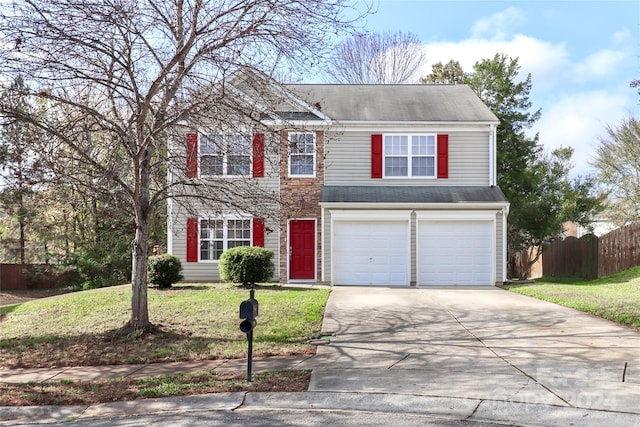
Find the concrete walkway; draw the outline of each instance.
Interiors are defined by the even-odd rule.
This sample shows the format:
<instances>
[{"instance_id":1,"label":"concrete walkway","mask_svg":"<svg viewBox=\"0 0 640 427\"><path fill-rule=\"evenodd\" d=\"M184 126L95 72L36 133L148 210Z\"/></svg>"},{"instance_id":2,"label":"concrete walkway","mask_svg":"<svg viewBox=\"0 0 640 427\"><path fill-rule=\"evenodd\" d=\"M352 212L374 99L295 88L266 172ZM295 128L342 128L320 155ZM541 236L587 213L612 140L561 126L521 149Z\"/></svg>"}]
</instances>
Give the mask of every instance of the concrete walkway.
<instances>
[{"instance_id":1,"label":"concrete walkway","mask_svg":"<svg viewBox=\"0 0 640 427\"><path fill-rule=\"evenodd\" d=\"M272 358L254 361L254 370L273 369L313 369L309 393L240 393L95 405L91 408L78 408L77 418L130 410L143 411L151 405L156 412L164 404L168 411L190 410L202 399L234 410L279 409L325 409L430 414L457 420L486 421L519 425L598 425L640 426L640 336L637 332L590 315L495 288L384 288L334 287L325 314L323 330L332 337L329 345L319 346L317 354L311 357ZM247 361L210 361L151 365L0 371L0 382L47 381L65 379L90 379L148 375L178 371L245 370ZM0 408L0 420L24 419L26 408ZM56 421L55 411L71 412L71 407L33 409L45 412Z\"/></svg>"}]
</instances>

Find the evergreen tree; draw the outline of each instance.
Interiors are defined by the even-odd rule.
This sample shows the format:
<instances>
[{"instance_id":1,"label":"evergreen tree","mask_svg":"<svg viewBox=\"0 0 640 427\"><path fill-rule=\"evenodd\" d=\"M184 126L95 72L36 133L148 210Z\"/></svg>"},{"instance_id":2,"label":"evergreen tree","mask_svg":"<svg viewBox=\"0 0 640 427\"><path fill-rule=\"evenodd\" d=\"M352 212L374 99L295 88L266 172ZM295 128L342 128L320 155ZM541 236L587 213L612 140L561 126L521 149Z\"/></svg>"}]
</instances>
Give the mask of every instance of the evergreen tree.
<instances>
[{"instance_id":1,"label":"evergreen tree","mask_svg":"<svg viewBox=\"0 0 640 427\"><path fill-rule=\"evenodd\" d=\"M540 247L544 240L558 236L562 231L562 224L567 221L573 221L588 227L594 216L602 210L601 195L596 194L594 177L581 177L570 179L572 148L560 148L545 154L537 134L530 138L526 133L541 116L540 109L532 111L532 104L529 98L532 87L530 73L521 81L517 81L520 68L517 60L498 53L492 59L485 59L476 63L473 72L465 73L458 62L453 60L445 65L441 63L434 64L432 73L420 81L424 83L448 83L460 81L470 86L500 120L497 130L497 182L510 203L507 236L507 250L509 260L518 252L531 246Z\"/></svg>"},{"instance_id":2,"label":"evergreen tree","mask_svg":"<svg viewBox=\"0 0 640 427\"><path fill-rule=\"evenodd\" d=\"M34 126L4 117L0 129L0 207L4 212L3 220L8 222L4 227L6 235L2 238L5 262L18 262L22 264L39 259L36 253L28 254L27 249L30 231L35 223L36 210L38 206L36 186L43 181L43 172L41 168L41 154L37 148L42 133ZM1 94L2 101L18 109L27 110L34 114L41 114L28 97L23 95L25 91L25 85L22 76L18 75L8 89Z\"/></svg>"}]
</instances>

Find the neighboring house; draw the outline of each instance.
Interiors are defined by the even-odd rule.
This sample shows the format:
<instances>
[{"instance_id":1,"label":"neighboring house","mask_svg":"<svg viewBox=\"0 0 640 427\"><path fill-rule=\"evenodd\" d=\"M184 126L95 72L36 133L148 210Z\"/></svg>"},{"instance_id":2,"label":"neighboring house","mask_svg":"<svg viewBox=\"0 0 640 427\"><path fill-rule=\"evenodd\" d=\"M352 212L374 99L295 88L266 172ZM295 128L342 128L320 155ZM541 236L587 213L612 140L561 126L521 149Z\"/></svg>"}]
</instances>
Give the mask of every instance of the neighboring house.
<instances>
[{"instance_id":1,"label":"neighboring house","mask_svg":"<svg viewBox=\"0 0 640 427\"><path fill-rule=\"evenodd\" d=\"M202 213L195 215L169 208L169 252L181 257L185 281L214 281L219 279L217 259L226 248L239 245L265 246L275 251L276 279L282 282L320 282L336 285L426 286L431 285L492 285L506 280L506 226L509 204L501 190L496 186L496 130L499 120L466 85L314 85L292 84L283 86L286 102L280 103L277 116L265 116L262 122L270 127L281 140L279 161L264 162L265 134L239 136L228 143L243 147L243 157L234 159L215 158L209 137L194 132L186 135L187 149L200 155L191 157L187 172L192 176L249 174L274 189L287 204L281 209L279 220ZM265 169L278 167L282 170L274 174Z\"/></svg>"},{"instance_id":2,"label":"neighboring house","mask_svg":"<svg viewBox=\"0 0 640 427\"><path fill-rule=\"evenodd\" d=\"M563 230L560 237L563 239L567 237L573 237L580 238L588 234L592 234L600 237L618 228L618 227L608 220L601 216L599 216L592 221L589 228L584 227L574 222L570 221L563 223Z\"/></svg>"}]
</instances>

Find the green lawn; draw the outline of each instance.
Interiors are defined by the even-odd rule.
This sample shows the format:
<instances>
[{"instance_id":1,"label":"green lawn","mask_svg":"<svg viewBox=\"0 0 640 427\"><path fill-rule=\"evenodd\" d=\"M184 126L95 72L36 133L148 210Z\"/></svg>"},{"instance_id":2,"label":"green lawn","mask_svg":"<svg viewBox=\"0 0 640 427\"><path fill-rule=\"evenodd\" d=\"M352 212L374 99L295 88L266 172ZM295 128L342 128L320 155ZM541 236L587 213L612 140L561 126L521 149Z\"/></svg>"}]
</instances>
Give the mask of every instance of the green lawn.
<instances>
[{"instance_id":1,"label":"green lawn","mask_svg":"<svg viewBox=\"0 0 640 427\"><path fill-rule=\"evenodd\" d=\"M134 363L245 357L247 346L246 337L239 329L239 303L249 297L249 290L228 285L212 284L179 284L168 290L148 289L150 321L160 327L160 332L142 337L124 337L112 338L110 332L124 326L130 315L131 291L128 285L67 294L57 297L31 301L6 309L0 322L0 367L34 367ZM329 293L329 289L303 289L275 286L257 286L255 297L259 302L259 315L254 335L254 356L303 354L313 352L314 347L305 342L310 338L316 337L320 331L323 313Z\"/></svg>"},{"instance_id":2,"label":"green lawn","mask_svg":"<svg viewBox=\"0 0 640 427\"><path fill-rule=\"evenodd\" d=\"M593 314L619 323L636 327L640 327L640 266L635 268L610 276L591 281L565 280L544 278L536 280L535 284L517 284L504 286L505 289Z\"/></svg>"}]
</instances>

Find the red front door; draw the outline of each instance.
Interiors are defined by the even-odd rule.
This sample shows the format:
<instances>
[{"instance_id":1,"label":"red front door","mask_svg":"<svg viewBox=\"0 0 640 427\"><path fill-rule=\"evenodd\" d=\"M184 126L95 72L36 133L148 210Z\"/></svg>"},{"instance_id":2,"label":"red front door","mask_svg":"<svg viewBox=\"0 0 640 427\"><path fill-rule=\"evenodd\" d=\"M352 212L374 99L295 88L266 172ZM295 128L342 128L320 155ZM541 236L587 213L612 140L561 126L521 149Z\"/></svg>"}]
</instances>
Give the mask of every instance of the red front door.
<instances>
[{"instance_id":1,"label":"red front door","mask_svg":"<svg viewBox=\"0 0 640 427\"><path fill-rule=\"evenodd\" d=\"M315 243L316 225L314 220L291 220L289 227L289 279L296 280L311 280L315 279Z\"/></svg>"}]
</instances>

